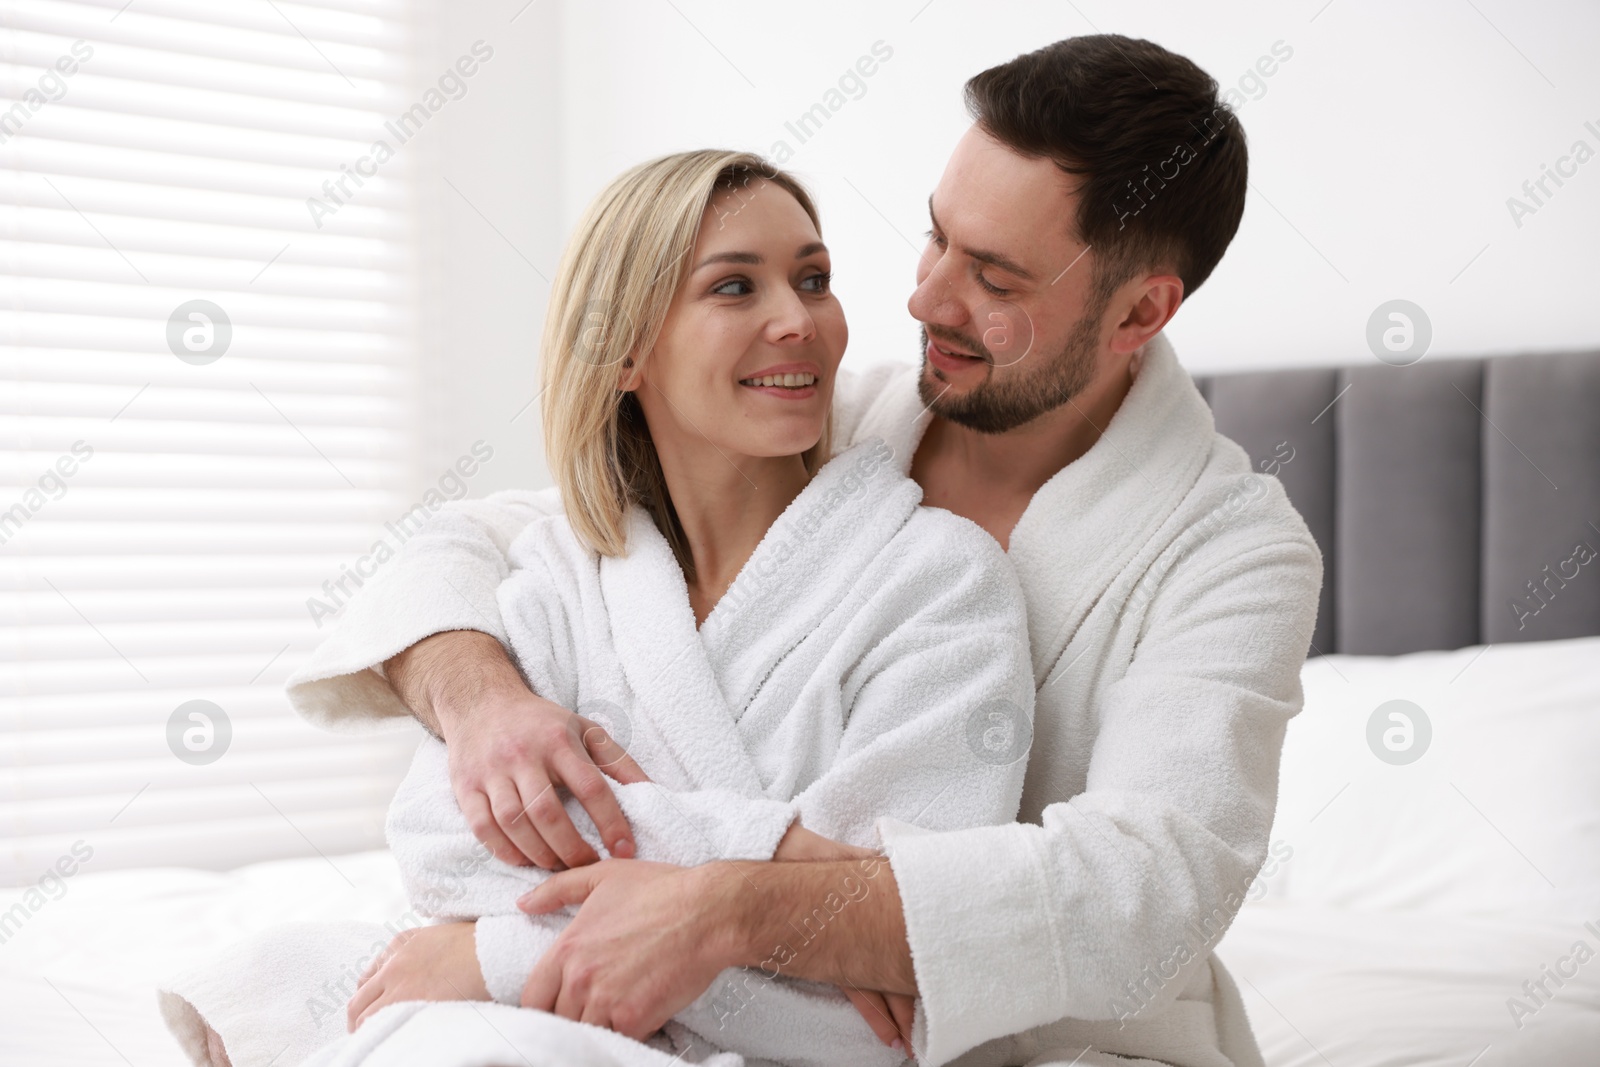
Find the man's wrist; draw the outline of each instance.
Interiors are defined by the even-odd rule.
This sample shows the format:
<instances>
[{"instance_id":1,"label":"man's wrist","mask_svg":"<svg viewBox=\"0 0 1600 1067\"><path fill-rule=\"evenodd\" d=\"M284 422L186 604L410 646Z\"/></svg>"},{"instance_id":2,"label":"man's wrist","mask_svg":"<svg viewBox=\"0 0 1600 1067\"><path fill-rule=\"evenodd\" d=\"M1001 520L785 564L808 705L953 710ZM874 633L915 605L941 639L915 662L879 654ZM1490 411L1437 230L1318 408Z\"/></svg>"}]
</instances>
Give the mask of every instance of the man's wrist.
<instances>
[{"instance_id":1,"label":"man's wrist","mask_svg":"<svg viewBox=\"0 0 1600 1067\"><path fill-rule=\"evenodd\" d=\"M721 861L690 869L690 876L699 883L694 887L695 899L700 900L705 923L702 942L709 956L723 968L756 965L764 956L760 949L766 935L766 924L762 922L762 906L770 894L764 893L742 868L772 865Z\"/></svg>"},{"instance_id":2,"label":"man's wrist","mask_svg":"<svg viewBox=\"0 0 1600 1067\"><path fill-rule=\"evenodd\" d=\"M887 858L875 853L868 857L846 861L794 862L723 861L697 868L706 880L697 888L706 920L703 936L707 949L722 966L775 968L793 977L915 995L916 987L897 886ZM820 936L824 928L833 930L833 936Z\"/></svg>"},{"instance_id":3,"label":"man's wrist","mask_svg":"<svg viewBox=\"0 0 1600 1067\"><path fill-rule=\"evenodd\" d=\"M426 678L427 685L425 698L447 739L454 733L455 727L470 719L475 711L486 706L529 696L530 692L514 668L507 663L505 669L473 670L487 664L475 659L472 665L464 665L458 672L445 668L430 673ZM488 635L477 635L494 642Z\"/></svg>"},{"instance_id":4,"label":"man's wrist","mask_svg":"<svg viewBox=\"0 0 1600 1067\"><path fill-rule=\"evenodd\" d=\"M475 630L445 631L423 639L386 662L385 667L392 687L421 722L448 741L456 729L479 705L528 691L497 638Z\"/></svg>"}]
</instances>

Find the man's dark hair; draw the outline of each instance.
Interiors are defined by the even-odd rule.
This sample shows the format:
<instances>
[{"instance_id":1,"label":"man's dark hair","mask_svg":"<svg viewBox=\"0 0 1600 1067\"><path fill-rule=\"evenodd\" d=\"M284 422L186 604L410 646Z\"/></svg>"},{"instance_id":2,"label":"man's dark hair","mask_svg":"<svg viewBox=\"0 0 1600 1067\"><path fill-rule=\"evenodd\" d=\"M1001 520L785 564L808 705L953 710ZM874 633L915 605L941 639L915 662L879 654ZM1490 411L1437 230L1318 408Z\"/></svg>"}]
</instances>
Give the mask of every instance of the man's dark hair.
<instances>
[{"instance_id":1,"label":"man's dark hair","mask_svg":"<svg viewBox=\"0 0 1600 1067\"><path fill-rule=\"evenodd\" d=\"M1230 108L1218 99L1218 83L1188 59L1151 42L1116 34L1068 38L981 72L967 82L964 96L973 119L991 136L1026 157L1051 159L1066 173L1081 176L1075 235L1093 248L1095 298L1104 298L1139 272L1166 266L1183 279L1185 299L1199 288L1220 260L1242 219L1247 187L1247 148L1243 128Z\"/></svg>"}]
</instances>

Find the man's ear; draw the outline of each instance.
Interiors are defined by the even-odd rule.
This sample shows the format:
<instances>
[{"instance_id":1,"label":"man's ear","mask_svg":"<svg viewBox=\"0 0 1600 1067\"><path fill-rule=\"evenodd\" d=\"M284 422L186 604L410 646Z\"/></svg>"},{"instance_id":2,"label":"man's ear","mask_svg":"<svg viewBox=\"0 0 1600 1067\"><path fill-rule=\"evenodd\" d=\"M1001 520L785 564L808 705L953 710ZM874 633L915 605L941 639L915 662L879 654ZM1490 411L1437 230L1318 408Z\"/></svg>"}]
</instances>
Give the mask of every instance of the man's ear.
<instances>
[{"instance_id":1,"label":"man's ear","mask_svg":"<svg viewBox=\"0 0 1600 1067\"><path fill-rule=\"evenodd\" d=\"M1183 281L1179 276L1167 274L1146 276L1133 294L1134 301L1113 331L1111 339L1111 349L1118 353L1131 353L1141 348L1172 319L1183 299Z\"/></svg>"}]
</instances>

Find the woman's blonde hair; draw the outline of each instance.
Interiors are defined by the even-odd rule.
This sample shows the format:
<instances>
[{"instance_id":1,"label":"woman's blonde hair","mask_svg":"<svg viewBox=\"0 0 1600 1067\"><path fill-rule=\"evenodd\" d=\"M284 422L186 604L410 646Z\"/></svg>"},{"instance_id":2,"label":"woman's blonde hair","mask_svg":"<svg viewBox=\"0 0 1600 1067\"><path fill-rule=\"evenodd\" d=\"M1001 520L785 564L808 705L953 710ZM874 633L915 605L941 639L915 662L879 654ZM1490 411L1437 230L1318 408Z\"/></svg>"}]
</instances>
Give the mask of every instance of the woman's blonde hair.
<instances>
[{"instance_id":1,"label":"woman's blonde hair","mask_svg":"<svg viewBox=\"0 0 1600 1067\"><path fill-rule=\"evenodd\" d=\"M723 150L702 150L665 156L634 167L613 181L589 206L565 250L553 285L542 341L542 411L547 460L559 487L566 516L578 538L599 554L613 556L626 553L625 517L630 504L645 507L672 547L687 577L694 579L692 555L668 492L660 463L636 395L619 389L619 376L627 359L638 365L655 346L674 297L686 274L705 210L717 193L765 180L791 194L821 232L818 212L801 183L755 154ZM828 458L831 414L820 440L802 458L812 473Z\"/></svg>"}]
</instances>

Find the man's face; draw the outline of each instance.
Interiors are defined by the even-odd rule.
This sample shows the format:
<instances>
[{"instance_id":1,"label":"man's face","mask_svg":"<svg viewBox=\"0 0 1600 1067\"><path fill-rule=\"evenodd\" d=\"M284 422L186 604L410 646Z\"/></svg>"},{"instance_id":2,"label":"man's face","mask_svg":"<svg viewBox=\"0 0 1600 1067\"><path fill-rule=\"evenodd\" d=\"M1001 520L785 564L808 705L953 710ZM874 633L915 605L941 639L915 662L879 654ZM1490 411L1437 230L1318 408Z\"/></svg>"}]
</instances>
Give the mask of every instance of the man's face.
<instances>
[{"instance_id":1,"label":"man's face","mask_svg":"<svg viewBox=\"0 0 1600 1067\"><path fill-rule=\"evenodd\" d=\"M907 304L912 315L923 323L923 371L918 385L924 404L937 415L986 434L1008 431L1066 403L1093 382L1100 360L1105 299L1092 306L1090 256L1072 234L1077 205L1072 178L1047 159L1026 159L974 126L960 140L930 201L930 239L917 268L918 287Z\"/></svg>"}]
</instances>

